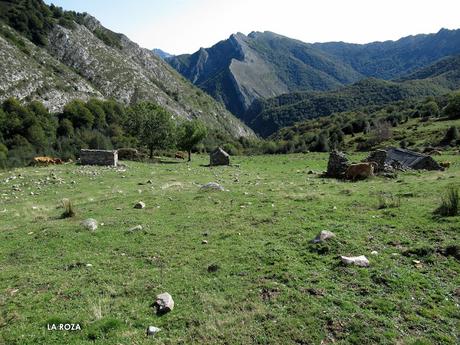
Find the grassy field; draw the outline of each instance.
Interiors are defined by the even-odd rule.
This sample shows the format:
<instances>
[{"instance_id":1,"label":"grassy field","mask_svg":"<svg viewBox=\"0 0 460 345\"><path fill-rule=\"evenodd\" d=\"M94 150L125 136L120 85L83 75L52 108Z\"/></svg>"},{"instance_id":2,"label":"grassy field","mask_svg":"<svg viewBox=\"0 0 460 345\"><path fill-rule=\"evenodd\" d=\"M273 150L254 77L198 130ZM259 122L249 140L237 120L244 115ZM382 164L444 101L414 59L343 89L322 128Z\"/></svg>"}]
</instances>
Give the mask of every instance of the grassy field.
<instances>
[{"instance_id":1,"label":"grassy field","mask_svg":"<svg viewBox=\"0 0 460 345\"><path fill-rule=\"evenodd\" d=\"M126 162L126 168L115 169L69 165L43 168L26 168L0 172L0 344L333 344L458 344L460 335L460 261L444 251L447 247L460 242L460 217L434 218L433 212L449 184L460 185L460 155L444 155L437 159L452 161L452 167L444 172L405 172L393 180L378 177L355 183L324 179L308 171L321 172L327 167L327 154L234 157L232 167L208 168L206 157L198 157L191 163L149 164ZM156 294L169 291L175 301L174 311L157 317L152 307ZM370 261L370 268L342 266L339 255L366 255ZM82 332L47 331L47 323L81 323ZM333 231L337 238L324 244L313 245L309 241L321 230ZM72 199L77 217L61 219L63 198ZM200 192L200 185L217 181L229 191ZM99 221L99 228L92 233L79 224L88 217ZM147 337L144 332L150 324L162 329L153 337ZM146 209L133 209L138 200L146 203ZM131 233L126 230L141 224L144 230Z\"/></svg>"}]
</instances>

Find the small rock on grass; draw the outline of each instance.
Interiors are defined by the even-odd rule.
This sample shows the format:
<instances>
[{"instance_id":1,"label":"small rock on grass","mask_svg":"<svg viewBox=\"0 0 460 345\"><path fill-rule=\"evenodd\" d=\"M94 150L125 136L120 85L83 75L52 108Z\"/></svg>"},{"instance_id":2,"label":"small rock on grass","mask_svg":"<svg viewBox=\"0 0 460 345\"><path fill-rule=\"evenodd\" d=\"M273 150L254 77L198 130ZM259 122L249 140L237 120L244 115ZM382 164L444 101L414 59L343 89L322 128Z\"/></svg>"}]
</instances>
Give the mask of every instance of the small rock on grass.
<instances>
[{"instance_id":1,"label":"small rock on grass","mask_svg":"<svg viewBox=\"0 0 460 345\"><path fill-rule=\"evenodd\" d=\"M208 266L207 270L209 273L213 273L218 271L220 267L218 267L220 266L216 264L212 264Z\"/></svg>"},{"instance_id":2,"label":"small rock on grass","mask_svg":"<svg viewBox=\"0 0 460 345\"><path fill-rule=\"evenodd\" d=\"M140 201L134 205L134 208L137 209L144 209L146 206L144 202Z\"/></svg>"},{"instance_id":3,"label":"small rock on grass","mask_svg":"<svg viewBox=\"0 0 460 345\"><path fill-rule=\"evenodd\" d=\"M221 191L225 191L224 187L217 183L213 182L210 182L206 184L200 187L202 188L199 189L204 190L212 190Z\"/></svg>"},{"instance_id":4,"label":"small rock on grass","mask_svg":"<svg viewBox=\"0 0 460 345\"><path fill-rule=\"evenodd\" d=\"M85 220L81 223L83 227L89 230L94 231L98 228L98 224L96 220L91 218Z\"/></svg>"},{"instance_id":5,"label":"small rock on grass","mask_svg":"<svg viewBox=\"0 0 460 345\"><path fill-rule=\"evenodd\" d=\"M148 327L146 332L147 336L152 336L159 332L161 329L154 326L150 326Z\"/></svg>"},{"instance_id":6,"label":"small rock on grass","mask_svg":"<svg viewBox=\"0 0 460 345\"><path fill-rule=\"evenodd\" d=\"M174 301L169 293L165 292L156 296L156 300L153 306L157 309L156 310L157 315L162 315L169 312L173 310L174 306Z\"/></svg>"},{"instance_id":7,"label":"small rock on grass","mask_svg":"<svg viewBox=\"0 0 460 345\"><path fill-rule=\"evenodd\" d=\"M131 233L134 232L143 230L143 229L142 225L138 225L136 226L135 226L127 230L127 232Z\"/></svg>"},{"instance_id":8,"label":"small rock on grass","mask_svg":"<svg viewBox=\"0 0 460 345\"><path fill-rule=\"evenodd\" d=\"M350 257L342 256L340 257L342 262L347 265L354 265L362 267L367 267L369 266L369 262L367 258L363 255L355 257Z\"/></svg>"},{"instance_id":9,"label":"small rock on grass","mask_svg":"<svg viewBox=\"0 0 460 345\"><path fill-rule=\"evenodd\" d=\"M331 238L335 238L335 234L333 232L325 230L323 230L310 242L314 243L318 243L323 242Z\"/></svg>"}]
</instances>

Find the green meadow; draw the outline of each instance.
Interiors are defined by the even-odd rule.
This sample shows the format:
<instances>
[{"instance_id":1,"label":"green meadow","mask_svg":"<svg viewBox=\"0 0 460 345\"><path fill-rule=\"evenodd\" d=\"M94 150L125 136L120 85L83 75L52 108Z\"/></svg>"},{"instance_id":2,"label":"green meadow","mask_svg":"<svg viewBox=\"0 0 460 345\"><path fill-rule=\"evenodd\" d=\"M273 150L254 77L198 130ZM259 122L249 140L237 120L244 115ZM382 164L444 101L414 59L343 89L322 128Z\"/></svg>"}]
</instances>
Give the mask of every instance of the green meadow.
<instances>
[{"instance_id":1,"label":"green meadow","mask_svg":"<svg viewBox=\"0 0 460 345\"><path fill-rule=\"evenodd\" d=\"M397 178L374 177L364 181L348 182L322 178L319 174L326 169L328 155L320 153L244 157L232 157L232 166L209 168L207 156L194 156L192 163L170 160L155 164L128 162L117 168L82 166L71 164L39 168L30 167L0 172L0 344L16 345L37 344L430 344L458 344L460 335L460 216L437 217L433 215L449 185L460 186L460 155L444 154L436 159L451 162L451 167L443 172L411 171L399 173ZM152 308L156 295L168 291L175 301L174 310L158 317ZM340 255L353 256L366 255L371 267L343 266ZM47 324L80 323L82 331L50 331ZM336 233L335 239L317 245L310 242L322 229ZM76 214L73 218L61 218L63 198L71 199ZM218 182L226 191L204 191L199 188L209 182ZM86 230L80 223L90 217L100 224L95 231ZM155 336L145 336L149 325L162 328ZM147 204L143 210L133 207L139 200ZM143 230L127 231L140 224ZM360 154L351 156L356 161L364 157Z\"/></svg>"}]
</instances>

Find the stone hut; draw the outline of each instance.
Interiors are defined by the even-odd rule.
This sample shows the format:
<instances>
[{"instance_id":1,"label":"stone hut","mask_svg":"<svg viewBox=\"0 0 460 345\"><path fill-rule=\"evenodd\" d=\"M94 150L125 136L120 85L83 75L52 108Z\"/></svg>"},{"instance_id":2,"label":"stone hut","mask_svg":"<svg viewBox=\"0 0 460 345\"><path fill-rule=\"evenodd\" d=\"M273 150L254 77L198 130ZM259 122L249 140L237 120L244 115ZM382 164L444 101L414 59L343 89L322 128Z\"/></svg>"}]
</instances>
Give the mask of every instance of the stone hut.
<instances>
[{"instance_id":1,"label":"stone hut","mask_svg":"<svg viewBox=\"0 0 460 345\"><path fill-rule=\"evenodd\" d=\"M419 170L423 169L428 170L444 170L431 156L401 148L390 148L386 150L378 150L370 154L366 161L373 161L377 163L379 172L387 167Z\"/></svg>"},{"instance_id":2,"label":"stone hut","mask_svg":"<svg viewBox=\"0 0 460 345\"><path fill-rule=\"evenodd\" d=\"M210 166L229 165L230 163L230 155L221 148L219 146L217 149L210 153Z\"/></svg>"},{"instance_id":3,"label":"stone hut","mask_svg":"<svg viewBox=\"0 0 460 345\"><path fill-rule=\"evenodd\" d=\"M117 166L118 162L118 151L114 150L96 150L82 149L80 152L80 163L83 165L91 165L112 166Z\"/></svg>"},{"instance_id":4,"label":"stone hut","mask_svg":"<svg viewBox=\"0 0 460 345\"><path fill-rule=\"evenodd\" d=\"M336 150L335 150L330 153L326 174L325 172L325 177L336 178L342 178L344 175L350 163L348 159L345 154Z\"/></svg>"}]
</instances>

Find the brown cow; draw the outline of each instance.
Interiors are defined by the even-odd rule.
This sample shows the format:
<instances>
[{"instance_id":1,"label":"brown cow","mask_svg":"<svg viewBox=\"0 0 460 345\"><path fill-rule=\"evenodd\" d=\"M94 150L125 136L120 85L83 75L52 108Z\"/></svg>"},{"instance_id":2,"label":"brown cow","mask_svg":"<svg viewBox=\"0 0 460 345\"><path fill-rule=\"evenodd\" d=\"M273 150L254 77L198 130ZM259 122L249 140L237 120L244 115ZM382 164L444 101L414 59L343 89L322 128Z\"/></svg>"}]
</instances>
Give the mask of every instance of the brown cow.
<instances>
[{"instance_id":1,"label":"brown cow","mask_svg":"<svg viewBox=\"0 0 460 345\"><path fill-rule=\"evenodd\" d=\"M61 164L63 163L61 159L60 158L56 158L44 156L37 156L39 157L34 157L32 163L31 161L31 165L43 165L47 166L48 165Z\"/></svg>"},{"instance_id":2,"label":"brown cow","mask_svg":"<svg viewBox=\"0 0 460 345\"><path fill-rule=\"evenodd\" d=\"M374 162L367 162L363 163L351 164L347 169L345 175L346 179L353 180L360 178L360 179L364 179L374 175L374 167L376 163Z\"/></svg>"},{"instance_id":3,"label":"brown cow","mask_svg":"<svg viewBox=\"0 0 460 345\"><path fill-rule=\"evenodd\" d=\"M442 161L444 162L440 162L440 166L447 169L448 168L450 168L451 162L449 161Z\"/></svg>"},{"instance_id":4,"label":"brown cow","mask_svg":"<svg viewBox=\"0 0 460 345\"><path fill-rule=\"evenodd\" d=\"M179 151L175 153L175 157L176 159L180 159L184 160L186 158L187 154L181 151Z\"/></svg>"}]
</instances>

